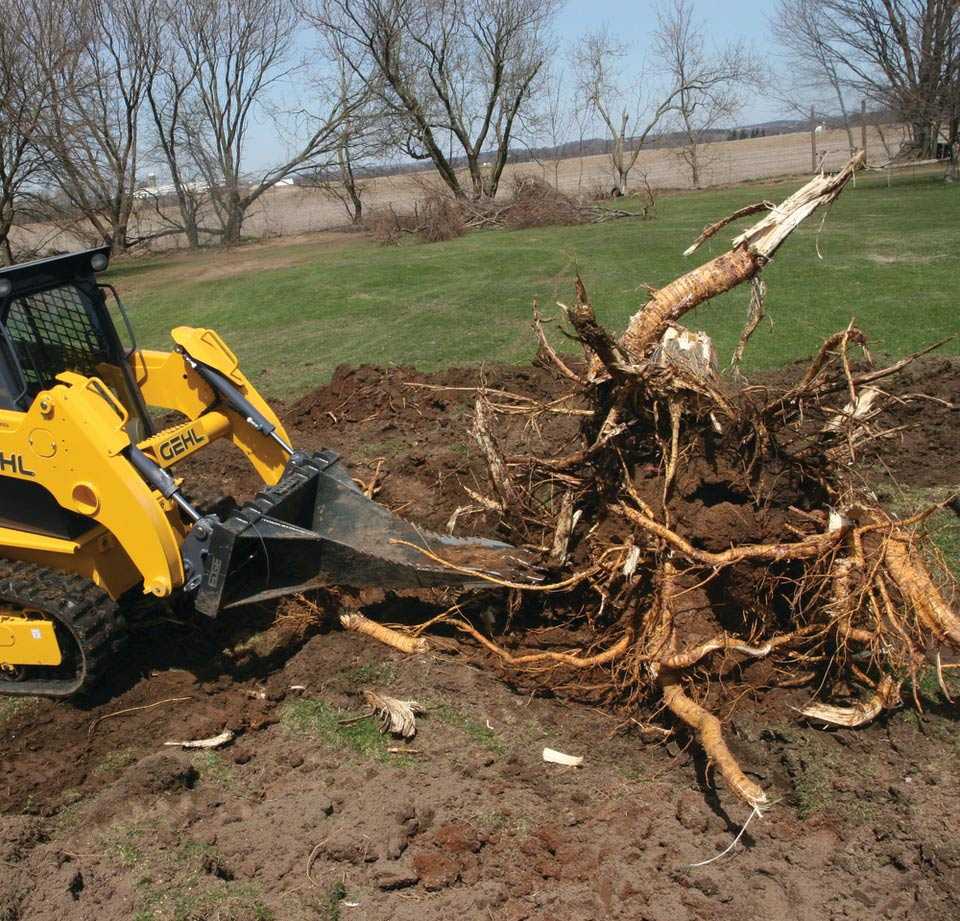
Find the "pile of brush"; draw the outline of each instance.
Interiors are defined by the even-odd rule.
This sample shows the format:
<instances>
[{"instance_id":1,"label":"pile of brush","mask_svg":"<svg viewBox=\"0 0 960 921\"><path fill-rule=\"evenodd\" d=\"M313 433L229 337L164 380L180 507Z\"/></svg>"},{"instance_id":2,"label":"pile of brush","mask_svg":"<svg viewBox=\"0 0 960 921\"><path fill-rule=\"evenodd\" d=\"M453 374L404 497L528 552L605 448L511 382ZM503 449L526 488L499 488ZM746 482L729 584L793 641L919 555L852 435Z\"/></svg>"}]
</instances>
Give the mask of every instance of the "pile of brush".
<instances>
[{"instance_id":1,"label":"pile of brush","mask_svg":"<svg viewBox=\"0 0 960 921\"><path fill-rule=\"evenodd\" d=\"M836 199L863 161L856 156L836 175L818 176L778 206L762 202L708 228L689 252L732 220L763 211L762 219L736 238L731 249L654 293L617 340L599 325L581 281L574 306L563 308L572 332L585 349L586 365L570 366L551 347L536 316L542 358L570 383L569 397L548 404L479 390L473 431L489 470L490 488L471 498L498 518L510 541L539 553L546 579L535 586L508 584L511 607L539 604L540 612L559 611L590 639L572 651L537 650L534 637L524 640L525 651L508 650L456 611L443 619L481 644L504 668L523 670L540 684L566 694L599 690L615 703L649 714L664 708L692 732L734 793L756 810L768 803L764 790L744 774L725 743L720 721L710 709L708 689L720 680L728 685L747 661L764 660L764 686L810 686L807 718L837 725L860 726L901 701L901 689L917 686L917 672L938 659L941 643L960 648L960 622L947 601L942 574L931 576L921 524L930 511L902 521L883 511L857 472L858 455L869 441L885 436L875 425L886 397L878 383L913 360L875 369L863 333L852 325L830 337L795 384L777 391L748 385L738 374L720 376L709 338L679 325L684 313L745 281L753 285L753 308L734 361L738 361L763 312L762 269L789 234L812 212ZM561 456L505 455L497 432L506 415L529 414L536 427L579 415L579 444Z\"/></svg>"}]
</instances>

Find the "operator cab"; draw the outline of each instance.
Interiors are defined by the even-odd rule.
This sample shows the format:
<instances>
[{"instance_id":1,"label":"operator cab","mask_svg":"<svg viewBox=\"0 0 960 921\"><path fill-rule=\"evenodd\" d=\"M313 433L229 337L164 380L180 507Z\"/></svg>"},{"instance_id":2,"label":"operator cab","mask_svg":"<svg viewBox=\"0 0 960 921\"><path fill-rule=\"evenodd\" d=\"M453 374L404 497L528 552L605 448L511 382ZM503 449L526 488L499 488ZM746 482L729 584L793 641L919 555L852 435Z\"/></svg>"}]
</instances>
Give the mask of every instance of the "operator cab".
<instances>
[{"instance_id":1,"label":"operator cab","mask_svg":"<svg viewBox=\"0 0 960 921\"><path fill-rule=\"evenodd\" d=\"M101 380L128 413L127 431L134 445L154 432L128 359L135 348L132 330L121 302L111 286L99 284L96 277L109 263L110 247L103 247L0 269L0 412L26 413L39 393L58 385L57 376L67 370ZM93 520L59 506L52 495L40 485L24 479L0 476L0 525L63 538L74 538L95 526ZM104 292L111 293L129 334L130 348L121 343Z\"/></svg>"},{"instance_id":2,"label":"operator cab","mask_svg":"<svg viewBox=\"0 0 960 921\"><path fill-rule=\"evenodd\" d=\"M103 380L128 412L132 423L131 439L136 443L152 432L149 418L127 360L136 345L124 346L117 332L104 292L112 293L133 344L133 334L123 306L112 287L99 284L95 274L108 268L110 247L103 247L0 269L0 409L26 412L39 392L57 385L57 376L66 370Z\"/></svg>"}]
</instances>

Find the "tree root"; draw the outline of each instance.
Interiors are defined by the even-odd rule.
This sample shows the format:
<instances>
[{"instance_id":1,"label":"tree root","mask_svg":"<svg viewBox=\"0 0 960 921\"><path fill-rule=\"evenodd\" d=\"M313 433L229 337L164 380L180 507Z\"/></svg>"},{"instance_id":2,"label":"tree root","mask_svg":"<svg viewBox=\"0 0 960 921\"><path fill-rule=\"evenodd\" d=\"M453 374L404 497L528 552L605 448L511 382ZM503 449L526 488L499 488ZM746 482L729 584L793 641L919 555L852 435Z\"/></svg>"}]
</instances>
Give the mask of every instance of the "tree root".
<instances>
[{"instance_id":1,"label":"tree root","mask_svg":"<svg viewBox=\"0 0 960 921\"><path fill-rule=\"evenodd\" d=\"M429 559L454 571L469 575L499 587L519 590L543 592L551 592L565 590L588 580L597 574L599 567L592 567L587 570L579 572L568 578L554 583L541 584L535 583L518 583L500 579L478 570L460 566L414 543L398 539L391 539L390 543L410 548L420 553Z\"/></svg>"},{"instance_id":2,"label":"tree root","mask_svg":"<svg viewBox=\"0 0 960 921\"><path fill-rule=\"evenodd\" d=\"M939 589L930 577L926 567L909 540L902 536L892 535L885 544L884 560L892 578L907 602L915 610L926 627L939 639L947 639L955 648L960 649L960 619L950 608Z\"/></svg>"},{"instance_id":3,"label":"tree root","mask_svg":"<svg viewBox=\"0 0 960 921\"><path fill-rule=\"evenodd\" d=\"M544 332L542 318L536 300L533 307L533 323L540 345L538 357L542 356L544 364L548 367L554 367L565 377L579 386L585 386L588 382L572 370L567 365L559 356L550 344Z\"/></svg>"},{"instance_id":4,"label":"tree root","mask_svg":"<svg viewBox=\"0 0 960 921\"><path fill-rule=\"evenodd\" d=\"M764 790L746 776L729 750L723 738L720 720L686 695L681 683L680 673L674 669L666 668L661 670L658 680L665 704L672 713L695 732L698 741L711 763L715 765L726 782L734 793L750 806L759 809L770 803Z\"/></svg>"},{"instance_id":5,"label":"tree root","mask_svg":"<svg viewBox=\"0 0 960 921\"><path fill-rule=\"evenodd\" d=\"M453 617L445 621L470 636L486 649L510 666L527 666L545 663L554 663L575 669L587 669L610 663L625 654L633 642L632 632L625 632L621 638L603 652L590 656L584 656L572 653L544 652L514 656L478 631L465 621Z\"/></svg>"},{"instance_id":6,"label":"tree root","mask_svg":"<svg viewBox=\"0 0 960 921\"><path fill-rule=\"evenodd\" d=\"M369 636L384 644L401 652L408 654L422 653L428 651L429 645L426 639L412 637L373 621L358 613L340 615L341 625L348 630Z\"/></svg>"},{"instance_id":7,"label":"tree root","mask_svg":"<svg viewBox=\"0 0 960 921\"><path fill-rule=\"evenodd\" d=\"M872 694L864 700L853 706L845 707L818 703L809 705L800 711L806 718L832 725L853 728L860 727L874 720L885 709L891 709L900 703L900 683L885 675Z\"/></svg>"},{"instance_id":8,"label":"tree root","mask_svg":"<svg viewBox=\"0 0 960 921\"><path fill-rule=\"evenodd\" d=\"M713 567L725 567L748 560L777 561L805 559L822 555L841 540L842 534L840 530L810 536L794 543L778 544L746 544L718 553L701 550L679 535L640 512L622 503L616 506L616 510L644 529L667 543L675 550L692 560Z\"/></svg>"},{"instance_id":9,"label":"tree root","mask_svg":"<svg viewBox=\"0 0 960 921\"><path fill-rule=\"evenodd\" d=\"M772 638L760 646L753 646L745 643L737 638L724 633L690 649L672 654L660 660L662 666L669 669L682 670L691 667L713 652L721 650L737 652L753 658L764 658L780 647L796 642L804 636L821 629L818 625L801 629L792 633Z\"/></svg>"}]
</instances>

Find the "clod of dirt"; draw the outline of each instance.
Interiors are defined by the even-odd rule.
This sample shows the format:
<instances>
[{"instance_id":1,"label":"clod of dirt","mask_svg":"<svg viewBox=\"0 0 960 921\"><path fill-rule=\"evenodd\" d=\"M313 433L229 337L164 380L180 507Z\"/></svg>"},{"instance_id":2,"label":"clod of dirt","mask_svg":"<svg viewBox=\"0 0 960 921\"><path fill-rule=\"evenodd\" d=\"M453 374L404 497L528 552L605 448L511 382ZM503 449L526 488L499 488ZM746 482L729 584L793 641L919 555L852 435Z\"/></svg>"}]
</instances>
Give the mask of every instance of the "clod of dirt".
<instances>
[{"instance_id":1,"label":"clod of dirt","mask_svg":"<svg viewBox=\"0 0 960 921\"><path fill-rule=\"evenodd\" d=\"M483 845L483 839L476 829L469 825L457 822L441 825L432 836L432 845L450 854L478 853Z\"/></svg>"},{"instance_id":2,"label":"clod of dirt","mask_svg":"<svg viewBox=\"0 0 960 921\"><path fill-rule=\"evenodd\" d=\"M478 877L479 858L477 857L487 840L471 823L447 822L438 827L435 832L420 844L413 858L413 864L423 887L430 892L446 888L461 880L466 883L475 882Z\"/></svg>"},{"instance_id":3,"label":"clod of dirt","mask_svg":"<svg viewBox=\"0 0 960 921\"><path fill-rule=\"evenodd\" d=\"M377 855L370 847L369 843L361 837L348 833L331 838L323 847L323 855L329 860L340 863L349 863L355 865L360 865L367 862L374 862L378 859Z\"/></svg>"},{"instance_id":4,"label":"clod of dirt","mask_svg":"<svg viewBox=\"0 0 960 921\"><path fill-rule=\"evenodd\" d=\"M12 815L8 816L0 816L0 864L5 863L12 864L21 861L33 847L47 840L47 835L41 820L33 816L25 815Z\"/></svg>"},{"instance_id":5,"label":"clod of dirt","mask_svg":"<svg viewBox=\"0 0 960 921\"><path fill-rule=\"evenodd\" d=\"M70 876L67 886L67 890L74 901L79 901L81 893L83 892L85 885L84 877L80 870L75 870Z\"/></svg>"},{"instance_id":6,"label":"clod of dirt","mask_svg":"<svg viewBox=\"0 0 960 921\"><path fill-rule=\"evenodd\" d=\"M449 887L458 881L460 877L460 865L452 858L440 853L430 851L416 854L413 860L415 871L423 888L429 891L436 891Z\"/></svg>"},{"instance_id":7,"label":"clod of dirt","mask_svg":"<svg viewBox=\"0 0 960 921\"><path fill-rule=\"evenodd\" d=\"M417 884L420 878L416 871L406 867L392 866L378 872L375 877L378 888L384 891L392 891L411 887Z\"/></svg>"},{"instance_id":8,"label":"clod of dirt","mask_svg":"<svg viewBox=\"0 0 960 921\"><path fill-rule=\"evenodd\" d=\"M167 753L159 753L145 758L130 766L124 773L121 782L130 793L155 794L185 791L194 788L199 778L198 770L189 761Z\"/></svg>"},{"instance_id":9,"label":"clod of dirt","mask_svg":"<svg viewBox=\"0 0 960 921\"><path fill-rule=\"evenodd\" d=\"M389 860L396 860L401 857L408 846L408 837L404 832L391 834L384 845L382 853L382 857Z\"/></svg>"}]
</instances>

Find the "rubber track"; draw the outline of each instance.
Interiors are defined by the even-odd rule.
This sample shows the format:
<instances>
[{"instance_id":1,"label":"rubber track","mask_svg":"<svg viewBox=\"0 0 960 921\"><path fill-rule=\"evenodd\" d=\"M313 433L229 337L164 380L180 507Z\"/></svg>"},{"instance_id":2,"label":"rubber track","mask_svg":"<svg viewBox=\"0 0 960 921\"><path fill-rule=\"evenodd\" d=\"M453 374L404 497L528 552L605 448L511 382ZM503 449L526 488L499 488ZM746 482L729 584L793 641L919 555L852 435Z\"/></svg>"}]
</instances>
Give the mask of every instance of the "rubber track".
<instances>
[{"instance_id":1,"label":"rubber track","mask_svg":"<svg viewBox=\"0 0 960 921\"><path fill-rule=\"evenodd\" d=\"M0 695L66 697L88 690L115 664L117 652L124 638L124 623L116 605L108 595L82 576L44 567L31 563L0 559L0 600L26 608L33 608L50 615L69 630L83 655L84 666L78 679L35 679L19 682L0 681Z\"/></svg>"}]
</instances>

